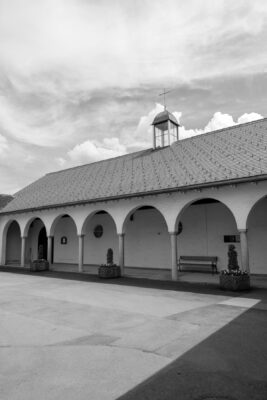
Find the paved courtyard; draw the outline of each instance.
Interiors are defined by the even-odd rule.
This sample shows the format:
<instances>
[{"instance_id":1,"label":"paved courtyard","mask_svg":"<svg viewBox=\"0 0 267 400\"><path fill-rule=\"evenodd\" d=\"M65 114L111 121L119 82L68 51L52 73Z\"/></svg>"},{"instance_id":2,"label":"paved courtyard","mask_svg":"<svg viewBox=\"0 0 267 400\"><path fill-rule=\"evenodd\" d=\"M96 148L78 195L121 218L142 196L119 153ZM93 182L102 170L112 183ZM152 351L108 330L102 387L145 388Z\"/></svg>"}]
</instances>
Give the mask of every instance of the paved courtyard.
<instances>
[{"instance_id":1,"label":"paved courtyard","mask_svg":"<svg viewBox=\"0 0 267 400\"><path fill-rule=\"evenodd\" d=\"M0 400L77 400L148 399L245 400L267 400L267 291L260 287L240 296L222 292L204 285L200 286L167 282L162 286L157 282L149 283L132 279L104 282L92 277L72 279L63 273L25 274L1 271L0 279Z\"/></svg>"}]
</instances>

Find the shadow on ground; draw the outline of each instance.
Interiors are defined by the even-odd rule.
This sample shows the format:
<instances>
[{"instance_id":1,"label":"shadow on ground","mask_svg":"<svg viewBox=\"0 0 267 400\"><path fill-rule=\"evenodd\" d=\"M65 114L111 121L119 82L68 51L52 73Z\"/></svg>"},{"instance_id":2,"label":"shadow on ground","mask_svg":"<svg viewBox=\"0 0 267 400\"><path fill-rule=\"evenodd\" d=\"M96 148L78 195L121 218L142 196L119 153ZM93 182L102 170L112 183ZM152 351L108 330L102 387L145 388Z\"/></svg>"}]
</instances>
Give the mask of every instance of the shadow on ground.
<instances>
[{"instance_id":1,"label":"shadow on ground","mask_svg":"<svg viewBox=\"0 0 267 400\"><path fill-rule=\"evenodd\" d=\"M267 295L265 290L265 305L259 303L254 307L246 311L237 318L183 355L153 376L116 400L267 400Z\"/></svg>"}]
</instances>

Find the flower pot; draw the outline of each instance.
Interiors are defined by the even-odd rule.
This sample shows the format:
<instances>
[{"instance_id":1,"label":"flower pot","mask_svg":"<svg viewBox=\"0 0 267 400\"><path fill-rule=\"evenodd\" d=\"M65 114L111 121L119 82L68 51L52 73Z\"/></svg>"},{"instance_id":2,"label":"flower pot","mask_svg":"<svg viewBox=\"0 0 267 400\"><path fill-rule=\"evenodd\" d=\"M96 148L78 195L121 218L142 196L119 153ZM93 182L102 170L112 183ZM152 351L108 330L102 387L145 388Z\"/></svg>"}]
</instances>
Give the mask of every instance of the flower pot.
<instances>
[{"instance_id":1,"label":"flower pot","mask_svg":"<svg viewBox=\"0 0 267 400\"><path fill-rule=\"evenodd\" d=\"M248 274L236 275L226 274L222 273L221 275L220 273L220 288L224 290L236 291L249 290L250 288L250 277Z\"/></svg>"},{"instance_id":2,"label":"flower pot","mask_svg":"<svg viewBox=\"0 0 267 400\"><path fill-rule=\"evenodd\" d=\"M120 266L114 265L108 266L110 265L101 265L98 270L98 274L99 278L105 278L107 279L120 277L121 275L121 273Z\"/></svg>"},{"instance_id":3,"label":"flower pot","mask_svg":"<svg viewBox=\"0 0 267 400\"><path fill-rule=\"evenodd\" d=\"M30 270L35 272L48 270L49 268L49 262L46 260L43 259L39 260L34 260L32 263L31 261Z\"/></svg>"}]
</instances>

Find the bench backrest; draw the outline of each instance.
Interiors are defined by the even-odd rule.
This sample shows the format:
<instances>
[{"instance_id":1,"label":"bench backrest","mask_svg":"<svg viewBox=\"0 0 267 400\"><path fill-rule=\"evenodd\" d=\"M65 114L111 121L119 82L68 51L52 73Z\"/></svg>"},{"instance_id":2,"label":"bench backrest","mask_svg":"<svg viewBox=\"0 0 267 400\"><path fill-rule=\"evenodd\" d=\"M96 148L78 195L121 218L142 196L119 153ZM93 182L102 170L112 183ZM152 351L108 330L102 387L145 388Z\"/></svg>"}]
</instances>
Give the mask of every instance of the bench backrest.
<instances>
[{"instance_id":1,"label":"bench backrest","mask_svg":"<svg viewBox=\"0 0 267 400\"><path fill-rule=\"evenodd\" d=\"M218 257L216 256L180 256L180 260L189 261L209 261L213 262L217 261Z\"/></svg>"}]
</instances>

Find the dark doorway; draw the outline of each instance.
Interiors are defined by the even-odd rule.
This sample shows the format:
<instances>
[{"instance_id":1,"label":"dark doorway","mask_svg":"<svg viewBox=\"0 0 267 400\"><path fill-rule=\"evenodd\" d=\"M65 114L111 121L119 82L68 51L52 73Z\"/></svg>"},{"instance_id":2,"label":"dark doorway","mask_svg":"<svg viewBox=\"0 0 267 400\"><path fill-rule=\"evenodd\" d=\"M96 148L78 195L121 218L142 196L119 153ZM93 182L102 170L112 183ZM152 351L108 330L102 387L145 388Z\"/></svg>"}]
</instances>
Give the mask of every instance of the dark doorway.
<instances>
[{"instance_id":1,"label":"dark doorway","mask_svg":"<svg viewBox=\"0 0 267 400\"><path fill-rule=\"evenodd\" d=\"M47 239L46 230L44 226L40 231L39 233L38 240L38 259L43 259L47 260Z\"/></svg>"}]
</instances>

